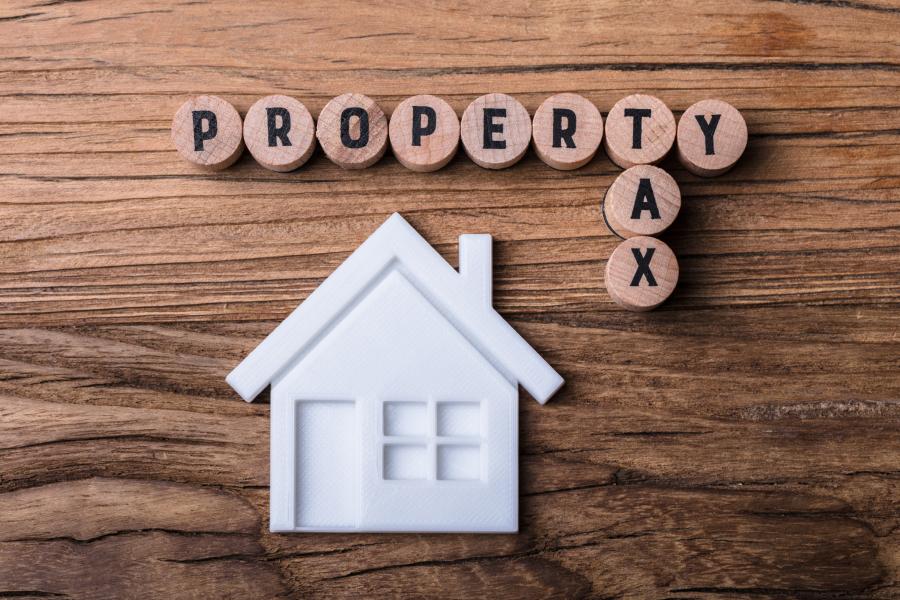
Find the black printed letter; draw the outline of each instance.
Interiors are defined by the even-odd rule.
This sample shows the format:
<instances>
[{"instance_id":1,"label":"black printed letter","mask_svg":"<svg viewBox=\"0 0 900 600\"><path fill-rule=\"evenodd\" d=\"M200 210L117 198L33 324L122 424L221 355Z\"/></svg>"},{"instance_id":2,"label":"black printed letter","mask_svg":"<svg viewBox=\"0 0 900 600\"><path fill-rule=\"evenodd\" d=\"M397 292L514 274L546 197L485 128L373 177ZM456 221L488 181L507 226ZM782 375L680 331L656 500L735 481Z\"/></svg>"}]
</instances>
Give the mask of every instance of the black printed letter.
<instances>
[{"instance_id":1,"label":"black printed letter","mask_svg":"<svg viewBox=\"0 0 900 600\"><path fill-rule=\"evenodd\" d=\"M651 219L661 219L651 183L650 178L641 178L639 184L631 216L632 219L640 219L642 211L646 210L650 211Z\"/></svg>"},{"instance_id":2,"label":"black printed letter","mask_svg":"<svg viewBox=\"0 0 900 600\"><path fill-rule=\"evenodd\" d=\"M290 114L286 108L280 107L267 107L268 146L273 147L278 146L277 141L280 140L283 146L290 146L292 145L287 135L291 127L291 121ZM281 123L280 127L276 125L276 117L281 117Z\"/></svg>"},{"instance_id":3,"label":"black printed letter","mask_svg":"<svg viewBox=\"0 0 900 600\"><path fill-rule=\"evenodd\" d=\"M204 150L204 141L215 138L217 134L217 118L214 112L204 110L192 111L193 119L194 145L194 149L199 152ZM208 122L208 129L203 132L202 124L204 120Z\"/></svg>"},{"instance_id":4,"label":"black printed letter","mask_svg":"<svg viewBox=\"0 0 900 600\"><path fill-rule=\"evenodd\" d=\"M421 146L421 137L430 135L436 131L436 112L432 107L426 106L413 106L413 110L412 117L413 121L412 126L412 146ZM426 124L422 126L422 117L424 116L426 120Z\"/></svg>"},{"instance_id":5,"label":"black printed letter","mask_svg":"<svg viewBox=\"0 0 900 600\"><path fill-rule=\"evenodd\" d=\"M553 140L552 147L557 148L561 147L564 139L567 148L576 148L573 136L576 130L576 113L570 109L560 108L553 108ZM564 117L566 120L566 127L562 128L562 121Z\"/></svg>"},{"instance_id":6,"label":"black printed letter","mask_svg":"<svg viewBox=\"0 0 900 600\"><path fill-rule=\"evenodd\" d=\"M341 114L340 130L341 140L344 146L351 148L359 148L364 147L368 144L369 138L369 120L368 113L362 107L347 107ZM350 133L350 119L355 116L359 118L359 136L355 139L351 138Z\"/></svg>"},{"instance_id":7,"label":"black printed letter","mask_svg":"<svg viewBox=\"0 0 900 600\"><path fill-rule=\"evenodd\" d=\"M721 115L719 114L712 114L709 122L707 123L703 115L694 115L705 137L705 155L715 155L714 144L714 134L717 128Z\"/></svg>"},{"instance_id":8,"label":"black printed letter","mask_svg":"<svg viewBox=\"0 0 900 600\"><path fill-rule=\"evenodd\" d=\"M626 108L624 111L624 117L633 117L633 134L632 149L642 149L641 139L642 141L642 118L651 118L651 109Z\"/></svg>"},{"instance_id":9,"label":"black printed letter","mask_svg":"<svg viewBox=\"0 0 900 600\"><path fill-rule=\"evenodd\" d=\"M503 124L493 122L494 117L506 117L507 110L503 108L484 108L483 121L483 149L506 149L506 140L493 140L493 133L503 133Z\"/></svg>"},{"instance_id":10,"label":"black printed letter","mask_svg":"<svg viewBox=\"0 0 900 600\"><path fill-rule=\"evenodd\" d=\"M639 286L642 277L646 277L648 285L652 287L657 285L656 281L649 267L655 248L648 248L645 255L641 255L639 248L633 248L631 249L637 264L637 269L631 282L630 286Z\"/></svg>"}]
</instances>

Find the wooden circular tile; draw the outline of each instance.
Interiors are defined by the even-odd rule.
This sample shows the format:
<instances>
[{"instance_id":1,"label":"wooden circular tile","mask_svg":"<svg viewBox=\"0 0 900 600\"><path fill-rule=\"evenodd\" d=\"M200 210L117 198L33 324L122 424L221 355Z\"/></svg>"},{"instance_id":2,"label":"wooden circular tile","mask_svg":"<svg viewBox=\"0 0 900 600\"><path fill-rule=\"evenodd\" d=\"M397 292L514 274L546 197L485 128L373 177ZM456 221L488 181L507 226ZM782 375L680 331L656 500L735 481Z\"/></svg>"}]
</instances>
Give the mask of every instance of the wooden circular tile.
<instances>
[{"instance_id":1,"label":"wooden circular tile","mask_svg":"<svg viewBox=\"0 0 900 600\"><path fill-rule=\"evenodd\" d=\"M622 172L608 189L602 203L603 216L607 225L612 232L622 238L628 238L643 235L657 235L669 227L677 217L681 204L681 194L677 183L666 171L651 165L637 165Z\"/></svg>"},{"instance_id":2,"label":"wooden circular tile","mask_svg":"<svg viewBox=\"0 0 900 600\"><path fill-rule=\"evenodd\" d=\"M610 111L606 120L604 144L610 159L619 166L626 168L639 164L652 164L661 160L670 150L674 142L676 134L676 124L673 114L663 102L654 96L639 94L633 94L617 102Z\"/></svg>"},{"instance_id":3,"label":"wooden circular tile","mask_svg":"<svg viewBox=\"0 0 900 600\"><path fill-rule=\"evenodd\" d=\"M316 131L316 136L327 156L337 165L346 169L359 169L369 167L380 159L386 150L388 131L388 122L383 111L373 99L361 94L348 93L337 97L328 102L320 114Z\"/></svg>"},{"instance_id":4,"label":"wooden circular tile","mask_svg":"<svg viewBox=\"0 0 900 600\"><path fill-rule=\"evenodd\" d=\"M607 262L605 273L605 279L607 291L611 298L622 307L634 311L643 311L650 310L660 305L670 296L678 281L679 269L676 257L670 248L658 239L645 236L638 236L623 241L613 252Z\"/></svg>"},{"instance_id":5,"label":"wooden circular tile","mask_svg":"<svg viewBox=\"0 0 900 600\"><path fill-rule=\"evenodd\" d=\"M513 165L523 157L531 140L531 119L523 105L510 96L500 93L492 93L477 98L465 109L461 123L461 137L465 151L472 161L486 169L501 169Z\"/></svg>"},{"instance_id":6,"label":"wooden circular tile","mask_svg":"<svg viewBox=\"0 0 900 600\"><path fill-rule=\"evenodd\" d=\"M392 150L398 161L406 167L414 171L427 172L442 168L452 159L458 148L460 136L460 125L458 117L450 105L440 98L430 95L419 95L405 99L392 113L389 125L389 134Z\"/></svg>"},{"instance_id":7,"label":"wooden circular tile","mask_svg":"<svg viewBox=\"0 0 900 600\"><path fill-rule=\"evenodd\" d=\"M713 99L707 99L693 104L682 115L678 123L677 136L678 153L681 163L692 173L702 176L713 176L721 174L733 167L746 148L748 137L747 127L744 119L738 110L724 101Z\"/></svg>"},{"instance_id":8,"label":"wooden circular tile","mask_svg":"<svg viewBox=\"0 0 900 600\"><path fill-rule=\"evenodd\" d=\"M272 95L263 98L254 103L248 111L244 120L243 133L246 146L258 163L269 170L280 172L287 172L299 167L309 159L315 148L315 127L312 116L303 104L294 98L282 95Z\"/></svg>"},{"instance_id":9,"label":"wooden circular tile","mask_svg":"<svg viewBox=\"0 0 900 600\"><path fill-rule=\"evenodd\" d=\"M563 93L552 96L544 101L535 113L533 121L533 141L536 153L545 163L554 168L562 170L569 170L581 167L592 159L600 145L603 135L603 122L601 114L594 104L582 96L571 93Z\"/></svg>"},{"instance_id":10,"label":"wooden circular tile","mask_svg":"<svg viewBox=\"0 0 900 600\"><path fill-rule=\"evenodd\" d=\"M219 97L205 95L191 98L180 107L174 116L171 129L172 140L180 155L188 161L204 168L212 170L223 169L233 164L239 157L243 149L241 116L231 104Z\"/></svg>"}]
</instances>

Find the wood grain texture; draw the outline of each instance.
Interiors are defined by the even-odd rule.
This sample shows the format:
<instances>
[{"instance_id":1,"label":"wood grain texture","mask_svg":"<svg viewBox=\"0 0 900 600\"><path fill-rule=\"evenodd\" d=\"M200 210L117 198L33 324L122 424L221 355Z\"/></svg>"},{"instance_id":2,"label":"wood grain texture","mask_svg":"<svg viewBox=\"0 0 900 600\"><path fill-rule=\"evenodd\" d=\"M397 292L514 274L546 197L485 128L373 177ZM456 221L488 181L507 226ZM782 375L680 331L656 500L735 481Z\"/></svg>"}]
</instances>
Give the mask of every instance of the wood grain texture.
<instances>
[{"instance_id":1,"label":"wood grain texture","mask_svg":"<svg viewBox=\"0 0 900 600\"><path fill-rule=\"evenodd\" d=\"M201 168L215 171L229 167L237 160L244 149L241 116L231 104L220 97L209 95L200 95L188 99L176 112L172 122L171 135L173 145L183 158Z\"/></svg>"},{"instance_id":2,"label":"wood grain texture","mask_svg":"<svg viewBox=\"0 0 900 600\"><path fill-rule=\"evenodd\" d=\"M452 107L442 99L429 94L423 94L404 99L393 111L389 124L389 137L392 154L397 161L407 168L419 172L430 172L444 167L457 152L460 140L460 129L459 118Z\"/></svg>"},{"instance_id":3,"label":"wood grain texture","mask_svg":"<svg viewBox=\"0 0 900 600\"><path fill-rule=\"evenodd\" d=\"M616 102L607 115L603 142L608 158L624 169L640 164L656 164L663 160L672 148L676 138L676 121L669 107L661 100L653 95L640 93L630 95Z\"/></svg>"},{"instance_id":4,"label":"wood grain texture","mask_svg":"<svg viewBox=\"0 0 900 600\"><path fill-rule=\"evenodd\" d=\"M900 595L900 357L897 256L900 249L900 4L892 0L651 3L255 3L25 2L0 6L0 184L0 597L406 597L777 598L894 598ZM454 264L460 232L494 234L496 308L568 379L563 391L543 408L523 396L520 410L521 530L518 535L275 535L267 533L268 403L244 404L225 384L224 376L392 211L399 211ZM599 200L619 171L601 154L578 171L555 172L530 152L510 170L485 171L460 154L438 173L413 174L389 155L368 170L344 172L318 151L302 169L285 175L264 170L247 153L229 170L206 174L180 159L169 140L170 119L186 97L219 94L243 113L262 96L281 92L299 98L316 117L328 99L358 89L390 113L402 99L421 92L441 96L460 114L475 97L499 89L516 97L532 113L551 93L579 92L605 112L629 93L646 92L663 99L676 115L701 98L718 97L741 109L750 130L749 148L733 170L720 178L701 179L685 172L672 155L662 163L682 186L682 213L663 238L678 255L682 275L674 296L656 312L634 315L615 306L602 288L605 261L617 244L600 219Z\"/></svg>"},{"instance_id":5,"label":"wood grain texture","mask_svg":"<svg viewBox=\"0 0 900 600\"><path fill-rule=\"evenodd\" d=\"M682 164L688 171L701 176L717 176L723 174L735 165L746 148L748 133L745 122L740 112L728 103L714 99L704 99L688 107L679 118L677 132L677 155Z\"/></svg>"},{"instance_id":6,"label":"wood grain texture","mask_svg":"<svg viewBox=\"0 0 900 600\"><path fill-rule=\"evenodd\" d=\"M606 261L604 282L606 290L610 298L625 309L640 312L655 309L670 297L677 285L679 274L678 261L670 247L658 238L645 236L635 236L622 241L615 249Z\"/></svg>"},{"instance_id":7,"label":"wood grain texture","mask_svg":"<svg viewBox=\"0 0 900 600\"><path fill-rule=\"evenodd\" d=\"M602 116L594 104L579 94L563 93L554 95L543 101L534 114L532 123L533 141L532 145L537 156L548 165L556 169L567 170L577 169L586 164L594 157L601 143L604 129Z\"/></svg>"},{"instance_id":8,"label":"wood grain texture","mask_svg":"<svg viewBox=\"0 0 900 600\"><path fill-rule=\"evenodd\" d=\"M461 141L466 154L476 164L487 169L502 169L510 167L522 159L529 148L532 138L531 116L528 111L518 100L507 94L493 92L479 97L472 101L463 113L460 124Z\"/></svg>"},{"instance_id":9,"label":"wood grain texture","mask_svg":"<svg viewBox=\"0 0 900 600\"><path fill-rule=\"evenodd\" d=\"M357 93L345 93L330 100L321 111L316 126L316 137L324 152L335 164L345 169L366 169L380 160L386 151L388 136L388 121L386 115L376 101L363 94Z\"/></svg>"},{"instance_id":10,"label":"wood grain texture","mask_svg":"<svg viewBox=\"0 0 900 600\"><path fill-rule=\"evenodd\" d=\"M627 238L641 235L658 237L676 220L681 207L681 193L677 183L670 173L660 168L650 165L636 165L620 173L606 190L601 205L601 211L606 225L611 233L623 238Z\"/></svg>"},{"instance_id":11,"label":"wood grain texture","mask_svg":"<svg viewBox=\"0 0 900 600\"><path fill-rule=\"evenodd\" d=\"M297 99L282 95L271 95L259 99L249 108L244 116L243 131L244 144L255 160L262 166L275 172L289 172L303 165L312 155L316 146L316 128L314 120L306 107Z\"/></svg>"}]
</instances>

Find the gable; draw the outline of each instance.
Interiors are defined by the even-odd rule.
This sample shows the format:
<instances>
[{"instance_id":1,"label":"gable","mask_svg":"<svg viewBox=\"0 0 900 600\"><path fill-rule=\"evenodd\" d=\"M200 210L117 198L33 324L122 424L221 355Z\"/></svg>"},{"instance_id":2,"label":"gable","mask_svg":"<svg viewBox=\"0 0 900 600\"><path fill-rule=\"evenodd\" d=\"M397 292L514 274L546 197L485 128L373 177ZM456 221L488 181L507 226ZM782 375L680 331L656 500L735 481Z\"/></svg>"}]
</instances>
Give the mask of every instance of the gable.
<instances>
[{"instance_id":1,"label":"gable","mask_svg":"<svg viewBox=\"0 0 900 600\"><path fill-rule=\"evenodd\" d=\"M514 389L514 384L503 377L455 327L446 317L439 312L399 270L392 269L379 279L327 335L294 362L273 384L293 397L316 398L345 398L422 399L433 397L444 399L479 399L492 396L492 391Z\"/></svg>"},{"instance_id":2,"label":"gable","mask_svg":"<svg viewBox=\"0 0 900 600\"><path fill-rule=\"evenodd\" d=\"M251 401L289 366L327 335L384 274L393 269L399 270L438 311L454 323L457 330L508 380L520 384L540 403L546 402L563 384L563 380L543 359L491 306L489 291L485 294L486 269L474 269L461 273L452 267L396 212L355 251L255 349L228 375L227 382L247 401ZM462 236L487 238L489 250L489 236Z\"/></svg>"}]
</instances>

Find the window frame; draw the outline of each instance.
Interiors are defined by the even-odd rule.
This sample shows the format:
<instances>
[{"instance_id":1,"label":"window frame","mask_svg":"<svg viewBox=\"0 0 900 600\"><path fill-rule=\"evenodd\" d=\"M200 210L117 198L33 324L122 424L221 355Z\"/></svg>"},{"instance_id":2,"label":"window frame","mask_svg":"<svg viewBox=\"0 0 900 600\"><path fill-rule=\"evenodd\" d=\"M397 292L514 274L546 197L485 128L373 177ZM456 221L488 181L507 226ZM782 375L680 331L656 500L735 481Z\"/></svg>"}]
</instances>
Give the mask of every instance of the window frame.
<instances>
[{"instance_id":1,"label":"window frame","mask_svg":"<svg viewBox=\"0 0 900 600\"><path fill-rule=\"evenodd\" d=\"M487 446L486 430L488 426L485 409L485 400L468 398L438 398L430 396L425 398L392 398L378 399L379 409L379 417L377 441L380 455L379 466L380 470L379 479L386 483L402 484L407 483L435 482L445 485L486 482ZM425 447L425 477L407 478L388 477L388 447L407 446ZM456 404L473 404L477 413L478 435L457 434L441 435L438 430L438 418L439 406L446 406ZM478 474L474 477L441 478L439 464L441 449L454 446L477 449L477 464ZM409 434L388 434L388 418L389 406L400 404L425 404L425 427L423 433Z\"/></svg>"}]
</instances>

